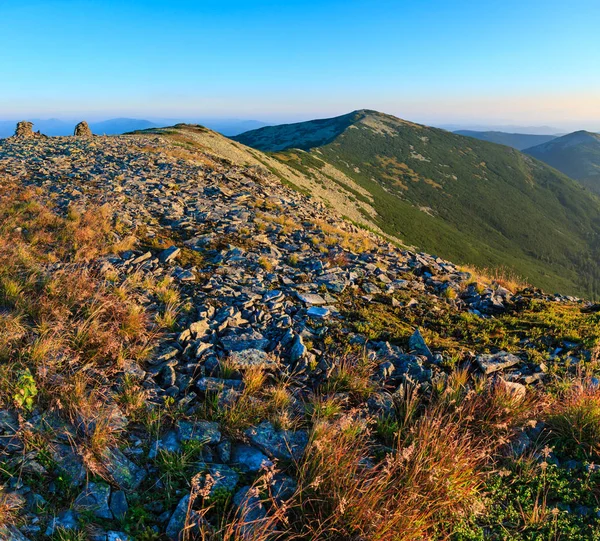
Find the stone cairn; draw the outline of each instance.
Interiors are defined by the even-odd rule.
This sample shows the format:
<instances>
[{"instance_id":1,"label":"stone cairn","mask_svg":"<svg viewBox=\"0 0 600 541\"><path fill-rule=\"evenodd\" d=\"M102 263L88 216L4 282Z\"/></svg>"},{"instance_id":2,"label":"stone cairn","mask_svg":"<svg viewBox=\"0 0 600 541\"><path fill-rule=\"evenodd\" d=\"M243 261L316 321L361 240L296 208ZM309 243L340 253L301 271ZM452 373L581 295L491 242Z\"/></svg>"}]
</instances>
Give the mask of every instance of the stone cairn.
<instances>
[{"instance_id":1,"label":"stone cairn","mask_svg":"<svg viewBox=\"0 0 600 541\"><path fill-rule=\"evenodd\" d=\"M74 136L85 137L90 137L93 135L91 130L87 122L86 121L82 121L75 126L74 135Z\"/></svg>"},{"instance_id":2,"label":"stone cairn","mask_svg":"<svg viewBox=\"0 0 600 541\"><path fill-rule=\"evenodd\" d=\"M22 121L17 123L14 135L14 137L19 138L30 138L35 136L33 129L33 123L26 121Z\"/></svg>"}]
</instances>

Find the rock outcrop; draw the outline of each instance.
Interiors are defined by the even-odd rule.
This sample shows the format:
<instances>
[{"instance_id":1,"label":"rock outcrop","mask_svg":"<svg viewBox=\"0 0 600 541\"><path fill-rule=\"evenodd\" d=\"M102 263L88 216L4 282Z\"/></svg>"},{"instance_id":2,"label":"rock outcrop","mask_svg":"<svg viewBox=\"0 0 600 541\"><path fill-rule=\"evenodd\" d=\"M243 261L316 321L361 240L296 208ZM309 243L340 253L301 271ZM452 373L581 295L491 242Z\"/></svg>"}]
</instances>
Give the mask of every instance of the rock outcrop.
<instances>
[{"instance_id":1,"label":"rock outcrop","mask_svg":"<svg viewBox=\"0 0 600 541\"><path fill-rule=\"evenodd\" d=\"M21 138L30 138L35 136L33 129L33 123L26 121L21 121L17 123L14 135L14 137Z\"/></svg>"},{"instance_id":2,"label":"rock outcrop","mask_svg":"<svg viewBox=\"0 0 600 541\"><path fill-rule=\"evenodd\" d=\"M93 135L91 130L87 122L86 121L82 121L75 126L74 132L74 136L83 137L92 137Z\"/></svg>"}]
</instances>

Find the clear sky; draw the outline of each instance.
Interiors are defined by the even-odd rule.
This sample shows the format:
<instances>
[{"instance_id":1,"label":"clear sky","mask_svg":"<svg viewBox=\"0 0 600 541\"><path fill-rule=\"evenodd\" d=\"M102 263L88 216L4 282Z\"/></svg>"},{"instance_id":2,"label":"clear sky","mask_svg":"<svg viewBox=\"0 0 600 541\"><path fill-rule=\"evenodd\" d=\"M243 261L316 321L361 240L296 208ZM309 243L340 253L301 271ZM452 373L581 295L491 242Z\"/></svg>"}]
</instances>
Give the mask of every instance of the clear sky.
<instances>
[{"instance_id":1,"label":"clear sky","mask_svg":"<svg viewBox=\"0 0 600 541\"><path fill-rule=\"evenodd\" d=\"M0 0L0 118L84 116L89 119L119 116L145 118L195 116L251 118L274 122L335 115L366 107L424 123L551 125L600 129L600 0L255 0L62 0Z\"/></svg>"}]
</instances>

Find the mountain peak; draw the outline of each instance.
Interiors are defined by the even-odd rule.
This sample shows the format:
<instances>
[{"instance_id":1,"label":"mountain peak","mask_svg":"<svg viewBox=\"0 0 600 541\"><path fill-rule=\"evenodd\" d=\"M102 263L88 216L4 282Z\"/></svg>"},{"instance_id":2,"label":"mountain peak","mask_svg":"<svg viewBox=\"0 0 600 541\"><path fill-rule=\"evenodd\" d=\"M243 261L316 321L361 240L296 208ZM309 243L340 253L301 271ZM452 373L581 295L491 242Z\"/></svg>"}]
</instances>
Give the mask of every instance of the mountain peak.
<instances>
[{"instance_id":1,"label":"mountain peak","mask_svg":"<svg viewBox=\"0 0 600 541\"><path fill-rule=\"evenodd\" d=\"M422 128L422 126L378 111L367 109L360 109L340 116L275 126L269 126L249 131L234 137L234 140L264 151L282 151L294 148L306 151L329 144L335 140L350 128L362 123L376 133L384 133L394 137L396 131L404 127Z\"/></svg>"}]
</instances>

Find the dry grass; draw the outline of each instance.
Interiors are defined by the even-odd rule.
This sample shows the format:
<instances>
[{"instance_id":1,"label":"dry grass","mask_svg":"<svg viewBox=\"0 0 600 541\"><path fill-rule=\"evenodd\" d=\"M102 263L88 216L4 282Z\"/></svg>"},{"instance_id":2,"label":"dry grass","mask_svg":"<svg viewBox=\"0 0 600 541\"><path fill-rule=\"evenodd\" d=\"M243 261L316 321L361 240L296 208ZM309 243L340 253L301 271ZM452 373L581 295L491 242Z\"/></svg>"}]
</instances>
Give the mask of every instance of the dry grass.
<instances>
[{"instance_id":1,"label":"dry grass","mask_svg":"<svg viewBox=\"0 0 600 541\"><path fill-rule=\"evenodd\" d=\"M472 281L482 285L487 284L495 283L505 288L514 293L531 286L523 278L519 276L512 270L504 267L498 268L480 268L472 266L464 266L460 269L465 272L469 272L472 276Z\"/></svg>"},{"instance_id":2,"label":"dry grass","mask_svg":"<svg viewBox=\"0 0 600 541\"><path fill-rule=\"evenodd\" d=\"M91 259L113 251L109 207L92 208L82 211L70 207L65 219L42 204L35 191L22 189L17 183L6 181L0 200L0 346L0 408L16 407L26 412L36 407L57 412L70 422L82 428L82 437L73 443L93 470L94 457L118 440L118 430L114 429L115 399L110 386L125 360L143 362L153 333L148 316L137 301L138 293L126 284L117 286L99 273ZM52 265L60 260L61 266Z\"/></svg>"},{"instance_id":3,"label":"dry grass","mask_svg":"<svg viewBox=\"0 0 600 541\"><path fill-rule=\"evenodd\" d=\"M314 395L312 402L313 429L310 443L302 460L291 467L299 485L288 500L282 502L271 495L270 481L277 472L269 468L255 482L249 493L253 495L241 509L232 510L217 529L204 529L201 539L251 539L257 541L273 539L347 540L352 539L420 541L426 539L447 539L457 523L484 511L485 499L482 488L488 471L515 428L522 425L533 411L529 397L517 397L499 383L469 387L467 371L459 371L448 379L447 385L440 389L433 400L426 404L419 398L417 388L405 385L397 404L398 423L394 448L381 456L372 434L373 420L354 411L345 410L336 395ZM203 517L213 508L211 502L195 503Z\"/></svg>"}]
</instances>

